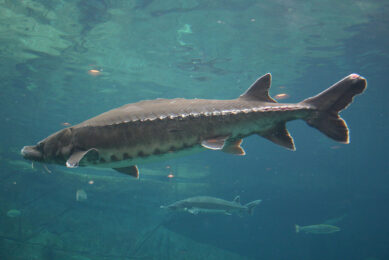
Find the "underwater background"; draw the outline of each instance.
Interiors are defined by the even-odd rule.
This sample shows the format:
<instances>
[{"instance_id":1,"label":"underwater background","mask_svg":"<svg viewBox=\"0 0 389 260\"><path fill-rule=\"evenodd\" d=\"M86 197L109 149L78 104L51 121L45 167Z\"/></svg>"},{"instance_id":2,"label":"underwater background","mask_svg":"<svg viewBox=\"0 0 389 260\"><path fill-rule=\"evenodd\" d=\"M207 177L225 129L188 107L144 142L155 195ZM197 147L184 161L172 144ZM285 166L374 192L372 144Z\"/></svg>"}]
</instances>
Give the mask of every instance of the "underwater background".
<instances>
[{"instance_id":1,"label":"underwater background","mask_svg":"<svg viewBox=\"0 0 389 260\"><path fill-rule=\"evenodd\" d=\"M0 260L67 259L75 260L132 259L343 259L380 260L389 259L389 187L388 136L389 2L380 0L341 1L255 0L161 0L0 0ZM210 151L162 162L140 165L140 180L111 170L88 168L68 169L64 166L32 164L21 157L20 150L24 145L32 145L54 132L121 105L145 99L184 97L188 98L231 99L240 96L260 75L272 72L273 80L270 94L281 102L294 103L315 95L349 74L358 73L368 80L366 93L356 97L353 104L341 114L350 128L351 143L347 145L336 143L301 121L289 122L287 126L295 141L297 150L293 153L258 136L247 137L243 143L247 156L235 156L220 152ZM253 216L170 213L159 207L199 194L231 200L239 194L243 203L262 198L262 203L254 209ZM312 225L326 223L339 227L341 231L331 234L316 234L296 233L295 225Z\"/></svg>"}]
</instances>

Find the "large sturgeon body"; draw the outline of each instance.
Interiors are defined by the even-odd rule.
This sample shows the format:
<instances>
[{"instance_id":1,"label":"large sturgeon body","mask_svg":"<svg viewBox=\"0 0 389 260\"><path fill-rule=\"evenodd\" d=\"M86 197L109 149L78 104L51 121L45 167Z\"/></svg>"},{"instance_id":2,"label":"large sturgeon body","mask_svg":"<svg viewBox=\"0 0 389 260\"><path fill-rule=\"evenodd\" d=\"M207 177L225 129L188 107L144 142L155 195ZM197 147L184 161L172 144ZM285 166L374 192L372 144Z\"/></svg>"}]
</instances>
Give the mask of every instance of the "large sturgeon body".
<instances>
[{"instance_id":1,"label":"large sturgeon body","mask_svg":"<svg viewBox=\"0 0 389 260\"><path fill-rule=\"evenodd\" d=\"M245 155L244 149L240 146L243 138L253 134L257 134L291 150L295 149L293 140L286 128L286 122L297 119L302 119L336 141L344 143L349 143L348 129L346 123L339 117L338 112L345 108L351 103L354 96L363 92L366 86L366 79L356 74L351 74L320 94L295 104L279 104L268 95L271 82L271 74L266 74L257 80L246 92L236 99L228 100L182 99L183 98L149 100L128 104L104 113L76 125L61 130L44 139L34 146L25 146L20 153L27 159L35 161L65 165L70 168L80 166L90 166L112 168L118 171L138 177L136 164L163 159L195 150L206 149L219 150L229 153L240 155Z\"/></svg>"}]
</instances>

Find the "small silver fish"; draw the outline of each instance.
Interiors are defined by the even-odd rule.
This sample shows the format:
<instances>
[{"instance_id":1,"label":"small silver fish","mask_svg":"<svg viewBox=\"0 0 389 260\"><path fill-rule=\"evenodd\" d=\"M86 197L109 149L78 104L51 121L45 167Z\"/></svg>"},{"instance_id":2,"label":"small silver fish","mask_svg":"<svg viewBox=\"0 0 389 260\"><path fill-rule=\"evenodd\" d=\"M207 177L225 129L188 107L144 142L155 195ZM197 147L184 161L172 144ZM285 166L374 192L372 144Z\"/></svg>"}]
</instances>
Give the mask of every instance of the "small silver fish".
<instances>
[{"instance_id":1,"label":"small silver fish","mask_svg":"<svg viewBox=\"0 0 389 260\"><path fill-rule=\"evenodd\" d=\"M340 231L340 228L336 226L325 224L321 224L304 226L300 226L296 224L295 227L296 233L302 232L310 234L328 234Z\"/></svg>"}]
</instances>

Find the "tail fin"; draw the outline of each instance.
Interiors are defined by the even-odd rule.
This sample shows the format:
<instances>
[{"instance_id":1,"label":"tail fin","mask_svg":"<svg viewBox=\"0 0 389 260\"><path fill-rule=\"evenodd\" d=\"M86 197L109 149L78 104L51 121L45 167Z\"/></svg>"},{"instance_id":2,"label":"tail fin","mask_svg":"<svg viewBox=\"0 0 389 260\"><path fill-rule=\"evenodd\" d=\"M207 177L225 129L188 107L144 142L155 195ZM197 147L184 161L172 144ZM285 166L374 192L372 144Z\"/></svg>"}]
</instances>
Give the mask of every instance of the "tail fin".
<instances>
[{"instance_id":1,"label":"tail fin","mask_svg":"<svg viewBox=\"0 0 389 260\"><path fill-rule=\"evenodd\" d=\"M305 120L311 126L316 128L323 133L336 141L344 143L349 143L349 139L348 128L345 121L340 117L338 113L349 105L353 100L354 96L362 93L366 87L366 80L362 77L356 74L351 74L316 96L304 100L300 103L306 104L317 109L317 113Z\"/></svg>"},{"instance_id":2,"label":"tail fin","mask_svg":"<svg viewBox=\"0 0 389 260\"><path fill-rule=\"evenodd\" d=\"M300 226L296 224L295 227L296 233L299 233L300 231Z\"/></svg>"},{"instance_id":3,"label":"tail fin","mask_svg":"<svg viewBox=\"0 0 389 260\"><path fill-rule=\"evenodd\" d=\"M254 214L252 212L253 208L257 206L257 205L261 203L262 200L257 200L253 201L249 203L248 202L245 206L247 207L247 211L249 215L250 215Z\"/></svg>"}]
</instances>

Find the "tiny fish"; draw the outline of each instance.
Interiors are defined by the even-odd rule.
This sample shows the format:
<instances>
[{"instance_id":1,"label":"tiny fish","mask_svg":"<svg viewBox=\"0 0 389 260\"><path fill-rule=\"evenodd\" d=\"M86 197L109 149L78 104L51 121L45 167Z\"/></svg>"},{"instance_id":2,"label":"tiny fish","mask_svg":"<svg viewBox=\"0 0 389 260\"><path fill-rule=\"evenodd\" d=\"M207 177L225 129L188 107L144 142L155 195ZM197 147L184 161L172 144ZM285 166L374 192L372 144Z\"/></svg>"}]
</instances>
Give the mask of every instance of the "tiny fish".
<instances>
[{"instance_id":1,"label":"tiny fish","mask_svg":"<svg viewBox=\"0 0 389 260\"><path fill-rule=\"evenodd\" d=\"M276 99L286 99L290 97L288 94L284 93L281 93L274 96Z\"/></svg>"},{"instance_id":2,"label":"tiny fish","mask_svg":"<svg viewBox=\"0 0 389 260\"><path fill-rule=\"evenodd\" d=\"M340 231L340 229L339 227L327 224L321 224L305 226L300 226L296 224L295 227L296 233L302 232L310 234L328 234Z\"/></svg>"}]
</instances>

